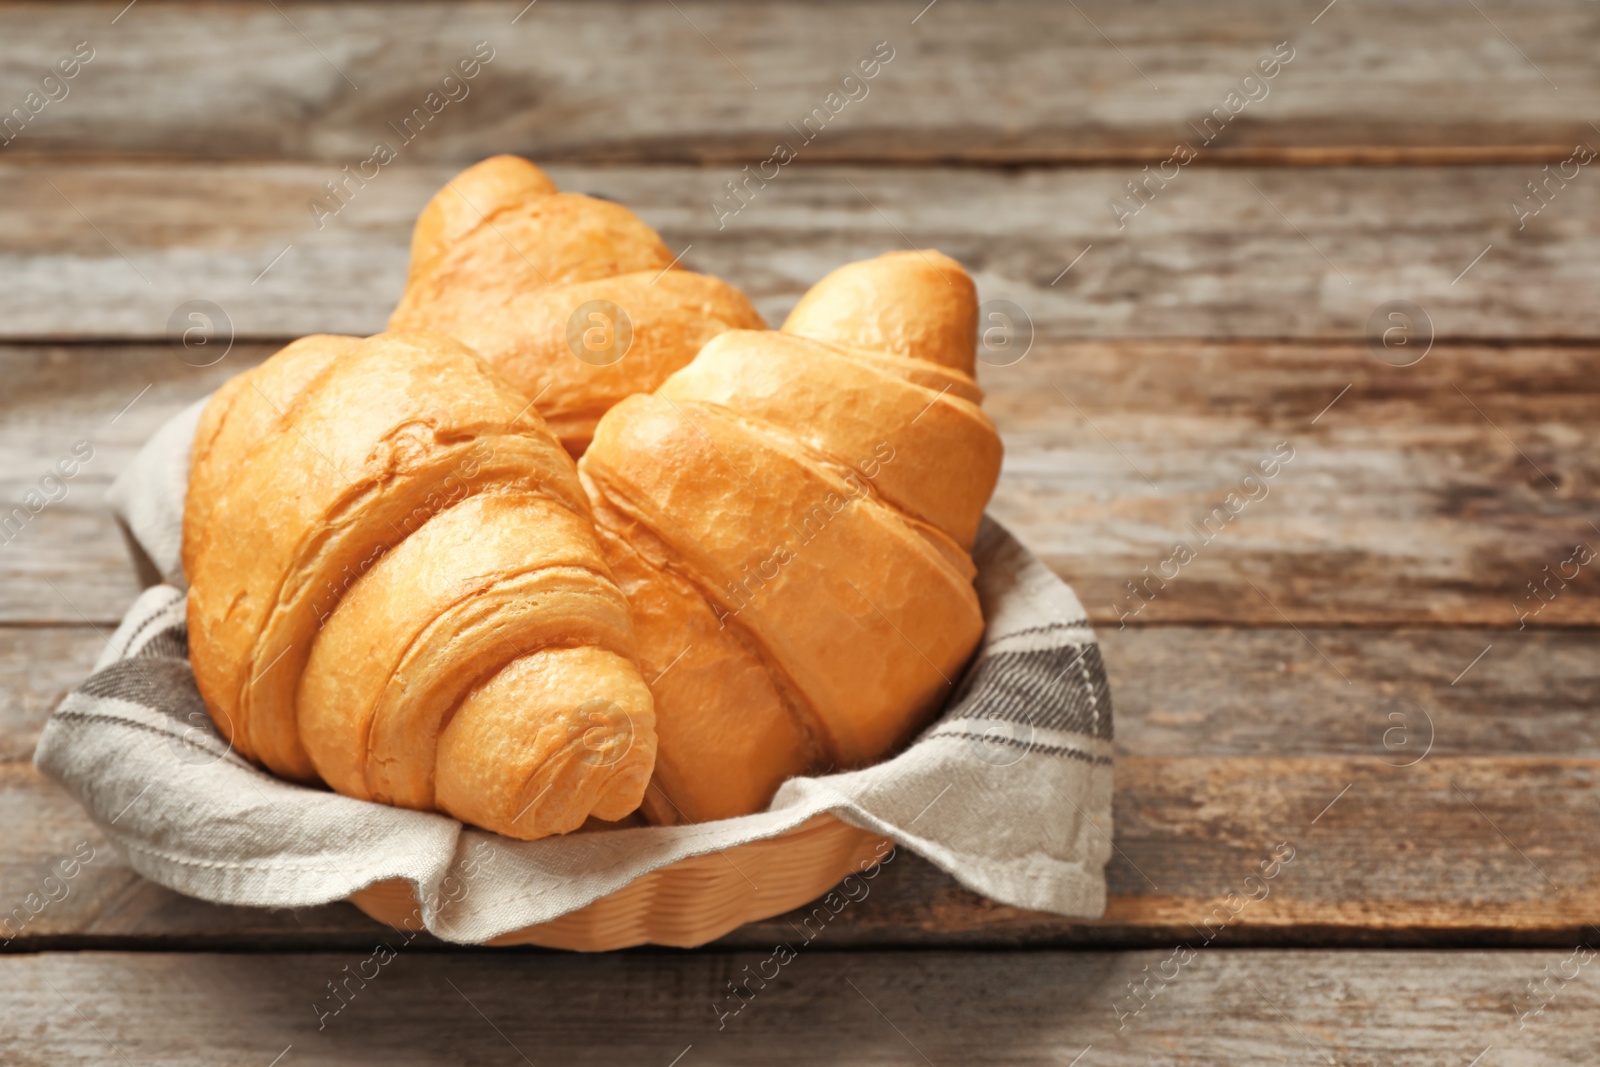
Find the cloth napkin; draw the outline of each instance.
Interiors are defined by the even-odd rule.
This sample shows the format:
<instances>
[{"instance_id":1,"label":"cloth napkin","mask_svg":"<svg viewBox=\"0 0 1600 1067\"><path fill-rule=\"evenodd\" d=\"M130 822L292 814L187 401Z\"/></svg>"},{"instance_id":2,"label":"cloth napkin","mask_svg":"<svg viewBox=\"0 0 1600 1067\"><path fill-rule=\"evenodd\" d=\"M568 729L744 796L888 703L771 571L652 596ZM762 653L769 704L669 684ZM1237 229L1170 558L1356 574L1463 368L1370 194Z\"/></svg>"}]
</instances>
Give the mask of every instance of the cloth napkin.
<instances>
[{"instance_id":1,"label":"cloth napkin","mask_svg":"<svg viewBox=\"0 0 1600 1067\"><path fill-rule=\"evenodd\" d=\"M385 806L279 780L234 753L211 725L187 659L184 582L178 555L189 452L202 401L175 417L152 438L107 494L144 573L157 581L135 601L86 681L51 714L34 756L37 768L69 790L142 876L181 893L222 904L299 907L336 901L378 881L410 881L427 930L445 940L472 944L564 915L680 859L782 834L824 811L918 853L970 889L1002 903L1084 919L1103 913L1111 828L1112 707L1101 655L1075 593L997 523L986 518L975 551L978 591L987 625L981 648L940 715L899 755L863 770L789 780L762 813L702 825L618 829L521 842L469 827L447 816Z\"/></svg>"}]
</instances>

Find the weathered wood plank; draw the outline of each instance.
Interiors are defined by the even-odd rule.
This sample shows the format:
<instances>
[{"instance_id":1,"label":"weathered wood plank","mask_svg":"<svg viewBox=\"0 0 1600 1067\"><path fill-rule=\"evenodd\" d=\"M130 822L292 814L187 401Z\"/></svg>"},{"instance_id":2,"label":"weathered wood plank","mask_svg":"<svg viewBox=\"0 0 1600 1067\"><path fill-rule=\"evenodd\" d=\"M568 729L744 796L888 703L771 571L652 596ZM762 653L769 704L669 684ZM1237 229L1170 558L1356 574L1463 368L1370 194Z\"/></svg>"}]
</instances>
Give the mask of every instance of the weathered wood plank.
<instances>
[{"instance_id":1,"label":"weathered wood plank","mask_svg":"<svg viewBox=\"0 0 1600 1067\"><path fill-rule=\"evenodd\" d=\"M1600 993L1571 948L1538 952L1436 952L1202 951L1167 983L1151 978L1152 1000L1135 1015L1127 988L1161 969L1169 953L984 953L850 954L804 951L780 968L762 953L558 957L515 954L396 955L380 965L361 955L44 954L0 960L0 980L8 991L8 1023L0 1044L12 1062L101 1063L121 1060L177 1064L284 1063L642 1063L729 1064L1078 1063L1122 1067L1159 1063L1260 1065L1307 1062L1411 1065L1464 1064L1494 1048L1481 1063L1578 1064L1592 1056ZM773 981L755 980L737 1015L727 985L764 965ZM1544 982L1541 1002L1529 999L1529 982ZM346 1000L335 1000L328 984L342 982Z\"/></svg>"},{"instance_id":2,"label":"weathered wood plank","mask_svg":"<svg viewBox=\"0 0 1600 1067\"><path fill-rule=\"evenodd\" d=\"M1513 636L1458 629L1306 630L1306 635L1341 661L1357 665L1355 687L1347 686L1292 628L1164 627L1103 628L1099 638L1115 698L1118 757L1298 757L1387 755L1400 763L1405 743L1439 756L1569 757L1600 760L1600 665L1593 631L1544 629ZM84 626L0 627L0 762L27 762L49 710L87 674L104 645L98 633ZM1394 734L1385 748L1382 732L1398 724L1390 713L1404 713L1410 737Z\"/></svg>"},{"instance_id":3,"label":"weathered wood plank","mask_svg":"<svg viewBox=\"0 0 1600 1067\"><path fill-rule=\"evenodd\" d=\"M1101 626L1189 623L1368 625L1592 626L1600 622L1594 565L1566 564L1579 541L1600 552L1595 503L1600 477L1600 445L1586 429L1600 393L1600 349L1572 346L1439 345L1414 367L1392 368L1361 346L1258 343L1070 343L1041 340L1021 363L982 369L988 404L1009 450L993 511L1072 583ZM105 484L164 419L274 347L241 343L220 364L196 369L165 346L25 346L0 349L0 375L15 386L0 401L1 498L14 505L79 440L95 449L61 499L27 521L0 552L0 618L13 621L105 624L118 618L136 591L122 538L99 503ZM1242 490L1259 497L1225 520L1228 497L1283 442L1294 452L1274 476ZM1361 671L1336 646L1323 650L1348 673ZM1195 556L1180 566L1172 549L1181 540Z\"/></svg>"},{"instance_id":4,"label":"weathered wood plank","mask_svg":"<svg viewBox=\"0 0 1600 1067\"><path fill-rule=\"evenodd\" d=\"M1359 345L1095 344L1053 346L984 376L988 406L1006 438L1007 466L992 509L1073 584L1096 621L1140 623L1227 620L1271 625L1314 618L1383 626L1415 621L1489 626L1591 625L1600 620L1600 579L1572 553L1579 542L1600 555L1596 489L1600 484L1600 451L1585 430L1600 399L1595 385L1600 353L1590 348L1438 346L1414 366L1396 369ZM1258 464L1282 459L1275 477L1262 477Z\"/></svg>"},{"instance_id":5,"label":"weathered wood plank","mask_svg":"<svg viewBox=\"0 0 1600 1067\"><path fill-rule=\"evenodd\" d=\"M0 617L8 621L48 621L97 626L109 632L138 591L124 539L102 500L106 488L157 428L174 414L277 346L241 347L217 364L198 368L180 360L177 349L160 346L114 347L108 350L62 347L7 348L0 352L0 377L7 385L0 402L0 550Z\"/></svg>"},{"instance_id":6,"label":"weathered wood plank","mask_svg":"<svg viewBox=\"0 0 1600 1067\"><path fill-rule=\"evenodd\" d=\"M1337 630L1248 629L1172 627L1102 627L1098 634L1116 702L1117 757L1380 757L1399 764L1428 750L1431 756L1569 757L1600 760L1600 663L1592 630L1538 631L1507 635L1479 630ZM1306 642L1307 637L1343 665L1354 684L1347 684Z\"/></svg>"},{"instance_id":7,"label":"weathered wood plank","mask_svg":"<svg viewBox=\"0 0 1600 1067\"><path fill-rule=\"evenodd\" d=\"M1290 628L1173 627L1106 628L1098 636L1116 700L1117 757L1298 757L1390 755L1400 762L1400 736L1386 749L1380 731L1394 724L1390 712L1408 712L1413 746L1444 756L1568 757L1600 760L1600 670L1592 631L1539 629L1514 638L1473 629L1305 630L1318 645L1359 666L1352 689ZM27 762L50 709L89 672L104 643L97 632L85 626L0 627L0 762ZM1493 650L1478 658L1493 637Z\"/></svg>"},{"instance_id":8,"label":"weathered wood plank","mask_svg":"<svg viewBox=\"0 0 1600 1067\"><path fill-rule=\"evenodd\" d=\"M1600 673L1589 632L1534 632L1499 648L1450 685L1481 645L1478 631L1309 632L1318 644L1363 665L1359 686L1349 689L1292 630L1221 630L1160 627L1103 634L1119 722L1115 853L1108 873L1113 899L1105 921L1075 924L986 902L908 853L886 866L871 895L829 924L829 945L933 944L1159 945L1186 935L1282 839L1298 852L1269 898L1253 905L1222 936L1224 944L1563 944L1595 905L1583 888L1584 787L1600 764ZM351 907L280 911L218 907L189 900L139 879L62 793L15 762L0 777L0 807L13 829L0 862L0 902L14 908L81 841L98 850L68 894L25 928L12 948L75 945L259 947L359 946L376 928ZM0 669L0 749L13 761L27 760L47 711L99 653L100 638L83 628L7 629ZM786 934L792 915L736 931L723 945L758 946ZM1545 874L1527 865L1470 806L1476 803ZM1304 825L1347 784L1351 789L1312 826Z\"/></svg>"},{"instance_id":9,"label":"weathered wood plank","mask_svg":"<svg viewBox=\"0 0 1600 1067\"><path fill-rule=\"evenodd\" d=\"M1390 766L1397 755L1381 750L1359 757L1279 758L1125 757L1117 765L1115 853L1106 871L1111 897L1105 919L1082 924L998 905L975 896L911 856L897 857L869 897L829 924L829 943L839 945L944 944L1158 945L1210 933L1220 944L1561 944L1571 940L1600 906L1588 857L1600 760L1429 756L1410 767ZM77 874L68 896L31 916L22 911L9 948L118 944L314 945L359 943L375 928L351 909L314 909L309 915L220 908L194 903L138 880L73 802L27 767L0 766L0 810L16 828L0 867L7 912L20 908L59 861L88 846L96 857ZM738 930L725 943L750 945L783 936L798 916L787 916ZM1270 885L1247 882L1283 843L1294 856ZM1260 901L1227 907L1230 892Z\"/></svg>"},{"instance_id":10,"label":"weathered wood plank","mask_svg":"<svg viewBox=\"0 0 1600 1067\"><path fill-rule=\"evenodd\" d=\"M0 100L17 103L74 43L88 38L96 51L63 100L46 106L9 147L14 154L320 160L338 166L370 157L375 139L387 141L410 159L459 162L508 148L562 161L716 162L731 169L766 159L779 138L795 142L802 163L848 160L1007 163L1161 158L1283 41L1294 58L1271 80L1248 88L1255 97L1206 152L1217 160L1558 158L1591 132L1584 104L1600 87L1591 59L1600 31L1586 9L1562 4L1492 4L1483 12L1444 0L1379 5L1237 1L1149 9L1085 0L1075 10L1043 2L990 4L945 0L934 11L887 0L853 4L683 2L678 5L544 1L530 11L515 3L278 5L147 2L112 23L123 4L49 6L11 3L0 9L0 37L9 42ZM482 40L494 57L409 143L394 130ZM844 87L855 95L808 145L792 132L882 40L893 57L872 80Z\"/></svg>"},{"instance_id":11,"label":"weathered wood plank","mask_svg":"<svg viewBox=\"0 0 1600 1067\"><path fill-rule=\"evenodd\" d=\"M0 763L18 763L30 761L45 719L69 689L82 682L105 645L99 633L87 626L65 627L48 626L36 628L6 627L0 630Z\"/></svg>"},{"instance_id":12,"label":"weathered wood plank","mask_svg":"<svg viewBox=\"0 0 1600 1067\"><path fill-rule=\"evenodd\" d=\"M730 217L711 207L724 194L722 172L689 167L551 167L562 187L600 193L629 204L691 265L739 284L773 322L818 278L843 262L913 245L940 247L969 266L985 299L1012 299L1044 335L1112 338L1135 336L1361 338L1378 306L1402 298L1423 306L1440 338L1594 338L1596 325L1586 308L1600 273L1600 185L1583 170L1562 188L1551 185L1542 211L1519 222L1508 207L1541 172L1533 166L1280 169L1183 167L1131 217L1112 212L1111 199L1136 207L1125 183L1143 174L1138 166L1019 171L825 166L785 169ZM335 174L327 165L0 165L0 338L165 338L178 305L200 298L221 306L239 337L282 337L320 331L367 333L381 329L402 287L414 215L455 168L398 162L351 196L348 205L319 228L307 206Z\"/></svg>"}]
</instances>

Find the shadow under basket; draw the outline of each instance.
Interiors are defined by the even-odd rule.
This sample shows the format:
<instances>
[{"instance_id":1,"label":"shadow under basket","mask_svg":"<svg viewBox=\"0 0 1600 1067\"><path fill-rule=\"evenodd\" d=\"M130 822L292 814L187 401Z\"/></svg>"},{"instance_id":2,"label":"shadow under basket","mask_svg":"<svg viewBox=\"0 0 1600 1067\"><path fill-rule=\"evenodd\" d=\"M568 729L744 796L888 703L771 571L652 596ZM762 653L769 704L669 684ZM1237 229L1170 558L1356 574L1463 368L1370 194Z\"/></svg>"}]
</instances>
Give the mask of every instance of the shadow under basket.
<instances>
[{"instance_id":1,"label":"shadow under basket","mask_svg":"<svg viewBox=\"0 0 1600 1067\"><path fill-rule=\"evenodd\" d=\"M689 948L703 945L744 924L778 915L820 897L844 878L876 860L886 839L822 813L784 834L700 856L688 857L649 873L575 911L548 922L511 931L489 941L492 946L529 944L585 952L605 951L644 944ZM375 883L351 895L349 900L370 917L394 927L421 929L416 898L408 880L396 879Z\"/></svg>"}]
</instances>

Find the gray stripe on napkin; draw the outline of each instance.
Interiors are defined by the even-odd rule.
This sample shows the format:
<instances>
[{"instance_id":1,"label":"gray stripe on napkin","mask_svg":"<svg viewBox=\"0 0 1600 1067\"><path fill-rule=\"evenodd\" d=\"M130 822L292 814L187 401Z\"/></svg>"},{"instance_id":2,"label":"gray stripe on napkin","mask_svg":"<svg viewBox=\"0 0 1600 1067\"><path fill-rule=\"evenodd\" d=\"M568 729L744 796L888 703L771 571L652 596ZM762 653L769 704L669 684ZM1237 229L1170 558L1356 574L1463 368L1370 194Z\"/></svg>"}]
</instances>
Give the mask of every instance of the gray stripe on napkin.
<instances>
[{"instance_id":1,"label":"gray stripe on napkin","mask_svg":"<svg viewBox=\"0 0 1600 1067\"><path fill-rule=\"evenodd\" d=\"M1026 722L1040 728L1083 734L1105 741L1114 739L1109 689L1098 645L1091 644L1019 652L1003 652L981 658L970 670L947 715L958 710L967 717Z\"/></svg>"},{"instance_id":2,"label":"gray stripe on napkin","mask_svg":"<svg viewBox=\"0 0 1600 1067\"><path fill-rule=\"evenodd\" d=\"M445 940L475 944L573 911L675 861L781 835L823 812L887 837L928 859L968 888L1003 904L1085 918L1103 912L1111 830L1111 702L1100 652L1075 594L998 524L986 518L974 550L977 591L988 627L981 647L942 714L900 754L865 769L789 780L763 813L708 824L618 829L520 843L465 826L446 816L371 803L277 779L232 752L206 715L187 660L184 591L174 585L154 585L135 601L89 679L66 698L47 723L35 754L35 765L75 797L144 877L187 895L224 904L298 908L338 900L375 882L403 878L423 905L422 922ZM183 582L177 559L188 448L198 404L158 432L108 494L121 520L171 583ZM461 880L456 891L440 892L450 877Z\"/></svg>"}]
</instances>

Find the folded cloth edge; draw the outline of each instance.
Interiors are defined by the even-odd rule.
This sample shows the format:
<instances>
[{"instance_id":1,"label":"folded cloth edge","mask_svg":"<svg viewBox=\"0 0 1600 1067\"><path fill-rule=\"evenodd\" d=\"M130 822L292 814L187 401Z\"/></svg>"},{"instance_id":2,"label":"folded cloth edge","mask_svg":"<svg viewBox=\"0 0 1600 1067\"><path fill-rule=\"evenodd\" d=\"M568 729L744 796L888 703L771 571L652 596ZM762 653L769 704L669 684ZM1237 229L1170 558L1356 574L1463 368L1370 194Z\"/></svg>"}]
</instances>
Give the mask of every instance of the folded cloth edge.
<instances>
[{"instance_id":1,"label":"folded cloth edge","mask_svg":"<svg viewBox=\"0 0 1600 1067\"><path fill-rule=\"evenodd\" d=\"M130 610L89 680L62 702L41 735L35 766L72 792L140 874L173 890L220 903L299 908L337 900L376 882L403 877L415 890L425 927L445 939L473 943L568 913L680 859L782 834L822 812L892 839L935 864L967 888L1005 904L1078 917L1097 917L1105 905L1104 865L1110 853L1111 717L1109 693L1092 631L1074 593L993 519L984 520L978 587L988 625L982 647L945 714L903 752L871 768L787 782L766 812L702 826L634 828L529 842L513 842L432 813L405 811L283 782L218 747L196 693L180 707L149 708L102 679L107 670L152 669L182 643L180 673L187 670L179 548L188 448L203 400L164 424L106 495L131 539L169 584L148 588ZM371 855L343 840L333 868L309 873L281 852L250 858L248 842L216 839L219 824L248 838L309 803L332 805L386 847ZM127 745L109 739L130 729L168 735L158 740L192 772L202 762L231 776L248 775L272 798L268 805L195 813L196 772L178 790L130 775ZM508 858L487 875L475 858L484 843ZM136 690L166 705L180 688ZM465 871L468 894L454 897L444 889ZM996 836L995 818L1008 812L1021 822ZM1039 687L1049 673L1062 691ZM959 801L975 810L951 812Z\"/></svg>"}]
</instances>

